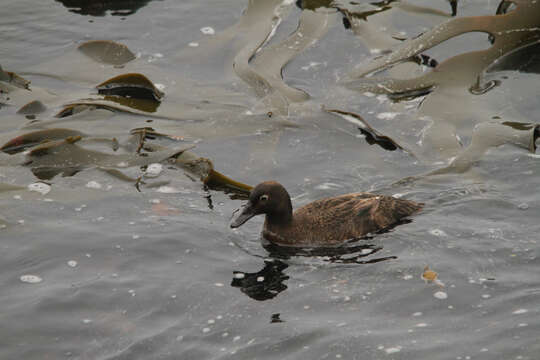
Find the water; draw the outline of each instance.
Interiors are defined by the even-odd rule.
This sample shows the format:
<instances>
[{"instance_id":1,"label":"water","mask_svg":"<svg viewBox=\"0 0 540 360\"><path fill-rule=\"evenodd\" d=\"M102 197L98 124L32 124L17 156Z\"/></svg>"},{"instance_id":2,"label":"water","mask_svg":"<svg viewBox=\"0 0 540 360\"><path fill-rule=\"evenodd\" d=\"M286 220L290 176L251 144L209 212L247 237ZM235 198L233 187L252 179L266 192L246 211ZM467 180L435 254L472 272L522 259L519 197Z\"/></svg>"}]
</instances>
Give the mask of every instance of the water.
<instances>
[{"instance_id":1,"label":"water","mask_svg":"<svg viewBox=\"0 0 540 360\"><path fill-rule=\"evenodd\" d=\"M315 45L293 55L283 74L286 83L309 93L312 99L289 105L289 116L280 115L282 101L258 97L253 85L232 70L232 61L256 34L226 30L241 20L248 1L145 2L132 14L82 16L55 2L7 1L3 5L0 28L3 38L0 65L32 81L33 92L48 108L37 116L44 128L65 127L98 137L115 137L124 144L131 129L150 126L163 133L185 137L185 144L196 144L195 153L212 160L216 169L251 186L263 180L278 179L290 191L295 208L322 197L357 191L379 191L426 203L425 210L411 222L358 243L366 264L340 262L330 255L272 258L258 241L263 219L255 218L234 232L227 226L232 213L241 203L223 192L205 188L197 178L164 161L159 172L153 164L138 192L134 183L112 176L91 162L72 176L56 176L42 184L17 156L2 155L0 205L0 359L460 359L536 359L540 350L538 235L539 231L538 156L510 144L492 147L466 170L397 183L400 179L421 175L445 166L459 153L447 137L421 137L437 114L432 113L437 93L427 95L428 106L418 109L419 98L394 104L388 98L347 89L340 82L359 64L368 65L373 56L366 42L343 27L340 15L329 11L328 29ZM483 95L473 95L466 90L441 102L440 113L454 112L453 128L465 147L473 141L472 126L494 116L534 122L540 112L536 100L538 74L508 71L501 85ZM166 95L155 114L140 115L102 110L52 123L63 104L92 96L94 85L123 72L140 72L163 87ZM389 33L419 34L449 19L447 1L410 1L435 11L413 11L400 7L368 18ZM75 47L89 39L116 41L126 45L138 58L121 69L84 59ZM355 124L320 110L322 106L360 114L369 124L412 152L391 151L367 143ZM0 107L0 143L38 128L17 111L21 93L14 93L9 106ZM283 19L267 46L279 44L295 31L302 12L293 4L282 9ZM474 49L488 49L486 37L472 37L464 48L459 42L433 48L428 55L439 60ZM459 2L458 17L494 14L497 4L491 1ZM444 287L421 279L426 265L436 272ZM135 166L120 170L133 179L148 170ZM275 56L256 72L262 75L279 56ZM83 145L112 153L108 144ZM168 148L179 145L170 139L157 141ZM217 34L205 35L200 29L211 26ZM372 40L382 46L389 38ZM429 70L414 68L413 76ZM369 263L389 256L395 259ZM268 16L266 8L256 16Z\"/></svg>"}]
</instances>

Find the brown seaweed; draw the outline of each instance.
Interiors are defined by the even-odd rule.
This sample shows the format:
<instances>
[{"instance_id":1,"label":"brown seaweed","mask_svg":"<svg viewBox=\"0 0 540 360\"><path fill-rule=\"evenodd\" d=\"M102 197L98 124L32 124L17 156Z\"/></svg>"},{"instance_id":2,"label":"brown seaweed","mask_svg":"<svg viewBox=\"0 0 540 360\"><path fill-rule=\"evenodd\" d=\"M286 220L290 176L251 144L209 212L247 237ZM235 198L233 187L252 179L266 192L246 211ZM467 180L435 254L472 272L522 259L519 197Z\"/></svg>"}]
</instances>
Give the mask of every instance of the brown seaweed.
<instances>
[{"instance_id":1,"label":"brown seaweed","mask_svg":"<svg viewBox=\"0 0 540 360\"><path fill-rule=\"evenodd\" d=\"M155 86L148 78L141 74L135 73L127 73L112 78L96 86L99 94L104 95L111 95L129 98L148 100L152 100L157 102L161 101L164 94L159 90Z\"/></svg>"},{"instance_id":2,"label":"brown seaweed","mask_svg":"<svg viewBox=\"0 0 540 360\"><path fill-rule=\"evenodd\" d=\"M4 71L0 65L0 81L5 82L22 89L30 90L30 84L31 82L27 80L13 72Z\"/></svg>"},{"instance_id":3,"label":"brown seaweed","mask_svg":"<svg viewBox=\"0 0 540 360\"><path fill-rule=\"evenodd\" d=\"M34 100L21 107L17 112L18 114L27 115L33 115L38 114L43 112L47 109L45 105L42 102L38 100Z\"/></svg>"},{"instance_id":4,"label":"brown seaweed","mask_svg":"<svg viewBox=\"0 0 540 360\"><path fill-rule=\"evenodd\" d=\"M365 137L366 142L370 145L376 144L382 148L389 151L394 151L398 149L405 151L407 151L400 145L391 138L387 136L382 134L369 125L360 115L350 112L334 109L329 109L323 108L324 111L335 114L358 126L358 128Z\"/></svg>"},{"instance_id":5,"label":"brown seaweed","mask_svg":"<svg viewBox=\"0 0 540 360\"><path fill-rule=\"evenodd\" d=\"M71 136L84 136L82 133L76 130L60 128L55 128L51 129L41 130L24 134L17 137L9 141L0 147L0 151L10 154L18 153L44 142L64 139Z\"/></svg>"},{"instance_id":6,"label":"brown seaweed","mask_svg":"<svg viewBox=\"0 0 540 360\"><path fill-rule=\"evenodd\" d=\"M78 50L82 52L85 55L98 62L118 66L123 65L135 59L135 55L125 45L111 41L105 40L94 40L85 42L78 46Z\"/></svg>"}]
</instances>

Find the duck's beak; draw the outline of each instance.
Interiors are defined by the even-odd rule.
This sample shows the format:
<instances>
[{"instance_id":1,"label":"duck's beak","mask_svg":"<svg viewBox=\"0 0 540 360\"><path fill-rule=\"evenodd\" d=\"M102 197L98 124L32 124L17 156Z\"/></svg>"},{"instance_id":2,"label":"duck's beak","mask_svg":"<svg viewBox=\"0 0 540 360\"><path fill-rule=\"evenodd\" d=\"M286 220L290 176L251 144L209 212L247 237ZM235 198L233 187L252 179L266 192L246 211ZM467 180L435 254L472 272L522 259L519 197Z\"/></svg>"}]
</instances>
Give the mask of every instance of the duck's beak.
<instances>
[{"instance_id":1,"label":"duck's beak","mask_svg":"<svg viewBox=\"0 0 540 360\"><path fill-rule=\"evenodd\" d=\"M234 216L230 225L231 228L236 228L240 226L254 216L257 215L255 211L250 202L248 202L242 207L237 215L232 215Z\"/></svg>"}]
</instances>

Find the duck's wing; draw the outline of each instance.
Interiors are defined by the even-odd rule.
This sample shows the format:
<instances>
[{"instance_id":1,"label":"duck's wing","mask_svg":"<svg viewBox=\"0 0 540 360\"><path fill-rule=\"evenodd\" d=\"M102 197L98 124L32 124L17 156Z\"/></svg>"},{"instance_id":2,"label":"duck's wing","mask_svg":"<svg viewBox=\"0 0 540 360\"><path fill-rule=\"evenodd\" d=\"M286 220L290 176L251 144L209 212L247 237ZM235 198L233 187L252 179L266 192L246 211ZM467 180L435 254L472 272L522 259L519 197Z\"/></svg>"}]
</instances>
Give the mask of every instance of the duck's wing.
<instances>
[{"instance_id":1,"label":"duck's wing","mask_svg":"<svg viewBox=\"0 0 540 360\"><path fill-rule=\"evenodd\" d=\"M377 226L379 230L387 227L398 222L404 218L414 214L421 210L423 206L423 204L401 199L397 199L390 196L379 196L376 203L374 203L370 213L370 217Z\"/></svg>"},{"instance_id":2,"label":"duck's wing","mask_svg":"<svg viewBox=\"0 0 540 360\"><path fill-rule=\"evenodd\" d=\"M325 238L324 242L341 242L349 239L361 237L367 234L381 230L395 224L403 218L413 214L421 209L422 205L411 201L398 199L392 197L367 193L355 193L316 201L296 210L294 218L302 223L305 231L313 233L315 237Z\"/></svg>"},{"instance_id":3,"label":"duck's wing","mask_svg":"<svg viewBox=\"0 0 540 360\"><path fill-rule=\"evenodd\" d=\"M376 230L377 226L371 214L377 207L379 201L376 195L365 193L358 193L344 195L332 198L318 200L296 210L294 214L294 221L300 224L305 237L311 239L310 242L319 242L327 244L340 243L347 240L363 236L368 233Z\"/></svg>"}]
</instances>

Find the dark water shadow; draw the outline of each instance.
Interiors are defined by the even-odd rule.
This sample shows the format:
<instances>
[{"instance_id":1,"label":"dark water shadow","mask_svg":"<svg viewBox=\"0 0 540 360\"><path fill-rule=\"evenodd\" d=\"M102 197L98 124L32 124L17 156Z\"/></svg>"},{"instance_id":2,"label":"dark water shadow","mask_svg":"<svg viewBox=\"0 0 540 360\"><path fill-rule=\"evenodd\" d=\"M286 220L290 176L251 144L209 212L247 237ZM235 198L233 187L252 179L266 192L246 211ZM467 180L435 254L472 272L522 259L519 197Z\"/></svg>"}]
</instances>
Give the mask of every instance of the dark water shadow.
<instances>
[{"instance_id":1,"label":"dark water shadow","mask_svg":"<svg viewBox=\"0 0 540 360\"><path fill-rule=\"evenodd\" d=\"M239 288L242 293L255 300L260 301L272 299L288 288L285 283L290 277L283 272L290 266L285 261L295 257L316 258L330 264L337 264L362 265L397 259L397 256L390 256L372 257L383 249L383 245L372 244L375 235L389 232L396 226L413 221L406 219L372 235L352 240L342 245L334 247L320 247L312 248L279 246L262 239L262 245L268 253L268 257L264 259L264 266L261 270L251 273L235 270L231 283L232 287ZM254 254L248 249L238 246L248 254L257 257L263 256Z\"/></svg>"},{"instance_id":2,"label":"dark water shadow","mask_svg":"<svg viewBox=\"0 0 540 360\"><path fill-rule=\"evenodd\" d=\"M70 12L82 15L87 15L99 17L106 16L109 11L112 16L127 16L133 14L153 0L55 0L58 2L62 3Z\"/></svg>"}]
</instances>

